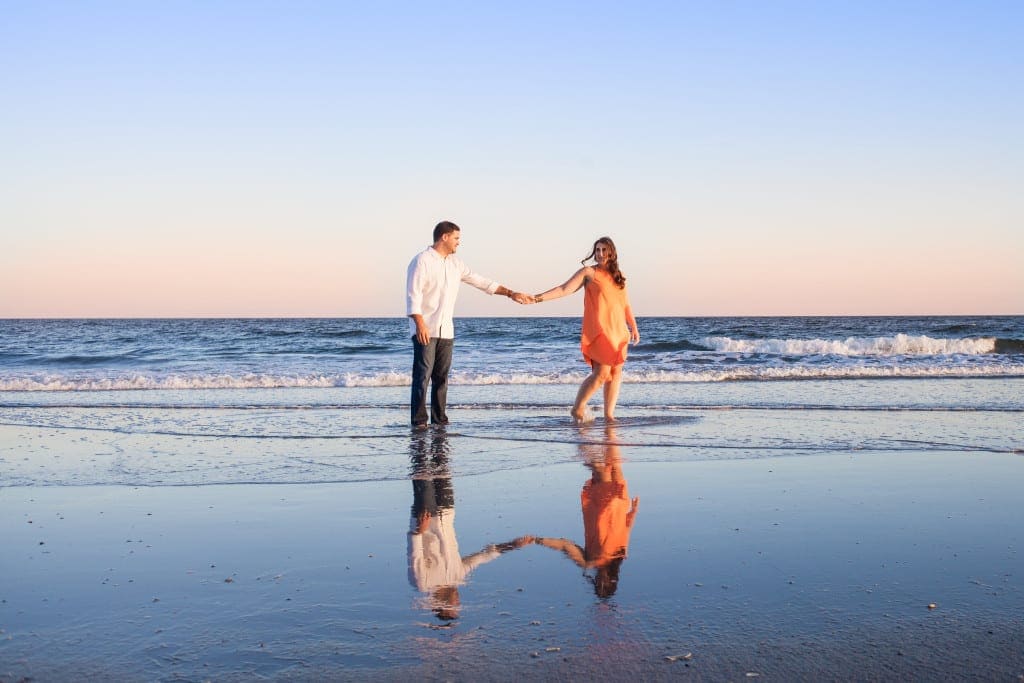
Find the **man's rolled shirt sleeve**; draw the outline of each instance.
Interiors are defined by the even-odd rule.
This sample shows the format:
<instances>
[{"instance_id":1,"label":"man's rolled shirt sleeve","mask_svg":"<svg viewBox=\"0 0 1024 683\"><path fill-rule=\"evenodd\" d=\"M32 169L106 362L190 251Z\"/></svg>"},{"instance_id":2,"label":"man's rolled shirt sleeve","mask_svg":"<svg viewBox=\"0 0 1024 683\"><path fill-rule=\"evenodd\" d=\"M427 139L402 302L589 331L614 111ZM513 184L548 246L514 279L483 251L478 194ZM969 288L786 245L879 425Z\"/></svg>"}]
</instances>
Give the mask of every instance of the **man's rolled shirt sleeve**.
<instances>
[{"instance_id":1,"label":"man's rolled shirt sleeve","mask_svg":"<svg viewBox=\"0 0 1024 683\"><path fill-rule=\"evenodd\" d=\"M407 274L407 290L406 294L407 316L416 314L423 315L423 285L424 269L422 265L422 259L417 258L410 263Z\"/></svg>"}]
</instances>

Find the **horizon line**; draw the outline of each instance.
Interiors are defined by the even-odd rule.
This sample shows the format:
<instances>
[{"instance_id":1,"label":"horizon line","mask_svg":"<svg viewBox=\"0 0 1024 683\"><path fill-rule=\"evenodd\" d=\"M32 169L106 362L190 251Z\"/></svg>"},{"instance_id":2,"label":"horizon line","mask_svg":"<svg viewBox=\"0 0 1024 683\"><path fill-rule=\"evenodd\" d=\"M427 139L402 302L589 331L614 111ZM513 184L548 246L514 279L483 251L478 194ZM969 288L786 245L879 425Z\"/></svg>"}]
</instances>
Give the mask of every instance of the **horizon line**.
<instances>
[{"instance_id":1,"label":"horizon line","mask_svg":"<svg viewBox=\"0 0 1024 683\"><path fill-rule=\"evenodd\" d=\"M103 316L0 316L1 321L30 320L317 320L340 319L406 319L406 315L215 315L198 314L200 315L141 315L119 316L115 315ZM637 318L847 318L906 318L951 317L965 318L976 317L1024 317L1023 313L923 313L879 314L857 313L832 314L822 313L794 314L661 314L637 315ZM455 315L456 319L522 318L581 318L583 315Z\"/></svg>"}]
</instances>

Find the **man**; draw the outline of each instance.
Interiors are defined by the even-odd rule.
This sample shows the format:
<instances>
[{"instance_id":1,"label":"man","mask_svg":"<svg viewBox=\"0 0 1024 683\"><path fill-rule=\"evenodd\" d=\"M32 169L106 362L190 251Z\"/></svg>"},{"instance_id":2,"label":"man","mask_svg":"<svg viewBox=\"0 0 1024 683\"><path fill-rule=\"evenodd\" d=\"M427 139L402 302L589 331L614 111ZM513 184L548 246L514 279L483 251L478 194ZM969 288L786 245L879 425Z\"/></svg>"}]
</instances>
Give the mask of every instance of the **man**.
<instances>
[{"instance_id":1,"label":"man","mask_svg":"<svg viewBox=\"0 0 1024 683\"><path fill-rule=\"evenodd\" d=\"M487 293L507 296L522 304L532 303L533 299L528 295L510 290L494 281L473 272L456 255L462 233L458 225L443 220L434 227L432 245L412 259L407 271L407 314L410 318L414 355L411 395L411 418L414 429L426 429L428 418L426 403L427 385L431 384L430 401L430 423L447 424L446 405L447 382L451 364L454 334L454 308L460 283L465 282Z\"/></svg>"},{"instance_id":2,"label":"man","mask_svg":"<svg viewBox=\"0 0 1024 683\"><path fill-rule=\"evenodd\" d=\"M410 446L412 482L414 495L407 543L408 555L408 576L411 584L425 596L423 604L431 609L438 619L448 622L458 619L461 600L459 590L474 569L508 552L533 543L533 536L523 536L504 543L491 544L473 554L461 556L454 525L455 515L452 475L449 464L450 448L446 435L440 430L432 433L428 440L424 434L413 435Z\"/></svg>"}]
</instances>

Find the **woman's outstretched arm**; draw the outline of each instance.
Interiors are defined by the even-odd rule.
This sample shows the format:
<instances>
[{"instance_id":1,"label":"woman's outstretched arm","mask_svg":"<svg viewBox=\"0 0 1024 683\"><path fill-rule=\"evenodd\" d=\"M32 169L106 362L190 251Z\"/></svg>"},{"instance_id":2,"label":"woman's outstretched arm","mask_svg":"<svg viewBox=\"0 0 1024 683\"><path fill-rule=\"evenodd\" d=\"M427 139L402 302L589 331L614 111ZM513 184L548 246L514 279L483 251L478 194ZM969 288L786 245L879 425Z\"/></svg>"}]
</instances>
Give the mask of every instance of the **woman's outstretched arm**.
<instances>
[{"instance_id":1,"label":"woman's outstretched arm","mask_svg":"<svg viewBox=\"0 0 1024 683\"><path fill-rule=\"evenodd\" d=\"M592 267L586 266L580 269L563 284L550 289L540 294L534 295L534 300L537 302L548 301L566 296L579 290L584 284L586 280L591 274Z\"/></svg>"},{"instance_id":2,"label":"woman's outstretched arm","mask_svg":"<svg viewBox=\"0 0 1024 683\"><path fill-rule=\"evenodd\" d=\"M586 567L586 561L583 549L577 544L565 538L557 538L534 537L533 542L562 552L574 562L581 567Z\"/></svg>"}]
</instances>

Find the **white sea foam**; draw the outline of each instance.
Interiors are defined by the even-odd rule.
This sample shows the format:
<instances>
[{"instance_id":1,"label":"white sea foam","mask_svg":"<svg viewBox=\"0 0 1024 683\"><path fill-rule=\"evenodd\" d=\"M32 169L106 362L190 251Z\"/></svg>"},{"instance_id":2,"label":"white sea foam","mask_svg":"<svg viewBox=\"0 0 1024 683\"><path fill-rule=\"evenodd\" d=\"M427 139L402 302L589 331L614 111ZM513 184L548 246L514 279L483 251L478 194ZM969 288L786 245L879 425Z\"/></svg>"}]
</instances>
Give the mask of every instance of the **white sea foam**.
<instances>
[{"instance_id":1,"label":"white sea foam","mask_svg":"<svg viewBox=\"0 0 1024 683\"><path fill-rule=\"evenodd\" d=\"M409 374L392 372L365 376L354 374L290 376L286 375L258 374L232 375L228 374L174 375L159 377L140 375L125 377L104 377L90 378L51 376L41 378L31 377L0 379L0 391L104 391L127 390L191 390L214 389L290 388L368 387L379 386L398 386L410 384Z\"/></svg>"},{"instance_id":2,"label":"white sea foam","mask_svg":"<svg viewBox=\"0 0 1024 683\"><path fill-rule=\"evenodd\" d=\"M139 374L117 378L105 377L69 377L59 376L0 378L0 391L54 392L71 391L255 389L357 387L367 388L408 386L411 380L408 373L390 371L363 375L354 373L295 376L266 374L229 375L223 374L148 376ZM629 383L682 383L810 379L988 377L1024 377L1024 364L976 365L918 365L905 363L881 366L841 365L822 366L792 365L771 367L739 365L691 370L645 370L640 367L627 365L623 381ZM527 385L578 384L587 376L581 372L536 374L522 373L467 373L453 372L449 383L457 385Z\"/></svg>"},{"instance_id":3,"label":"white sea foam","mask_svg":"<svg viewBox=\"0 0 1024 683\"><path fill-rule=\"evenodd\" d=\"M769 367L739 367L692 372L653 371L649 372L629 372L624 374L624 382L649 383L672 382L676 383L821 379L928 378L947 378L1024 377L1024 365L982 366L929 366L896 365L892 366L834 366L819 368L803 366Z\"/></svg>"},{"instance_id":4,"label":"white sea foam","mask_svg":"<svg viewBox=\"0 0 1024 683\"><path fill-rule=\"evenodd\" d=\"M937 339L926 336L900 334L890 337L869 337L865 338L851 337L844 340L810 339L770 339L752 340L734 339L727 337L708 337L701 342L704 346L720 352L737 353L762 353L793 356L826 355L851 356L926 356L962 354L967 355L978 355L992 353L995 349L996 338Z\"/></svg>"}]
</instances>

